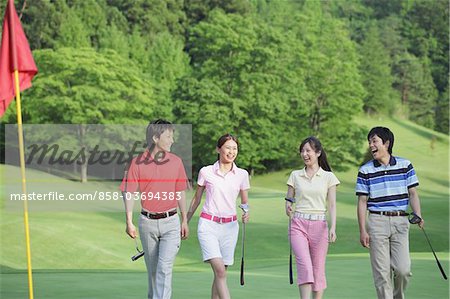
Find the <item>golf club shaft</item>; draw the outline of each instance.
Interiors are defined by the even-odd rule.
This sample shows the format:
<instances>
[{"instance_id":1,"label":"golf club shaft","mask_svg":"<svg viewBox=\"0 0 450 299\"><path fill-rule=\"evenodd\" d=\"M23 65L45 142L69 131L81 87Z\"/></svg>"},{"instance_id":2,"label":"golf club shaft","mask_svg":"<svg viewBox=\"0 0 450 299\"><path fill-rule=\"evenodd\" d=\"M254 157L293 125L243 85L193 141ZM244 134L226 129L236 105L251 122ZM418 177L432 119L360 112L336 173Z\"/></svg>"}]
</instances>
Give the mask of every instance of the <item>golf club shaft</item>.
<instances>
[{"instance_id":1,"label":"golf club shaft","mask_svg":"<svg viewBox=\"0 0 450 299\"><path fill-rule=\"evenodd\" d=\"M289 275L290 283L292 286L293 282L293 277L292 262L292 254L290 254L290 260L289 271Z\"/></svg>"},{"instance_id":2,"label":"golf club shaft","mask_svg":"<svg viewBox=\"0 0 450 299\"><path fill-rule=\"evenodd\" d=\"M245 282L244 281L244 259L242 256L241 260L241 264L240 277L240 285L243 286Z\"/></svg>"},{"instance_id":3,"label":"golf club shaft","mask_svg":"<svg viewBox=\"0 0 450 299\"><path fill-rule=\"evenodd\" d=\"M431 249L434 256L439 269L444 279L447 280L447 277L441 264L438 258L435 253L434 249L433 248L426 232L424 228L421 228Z\"/></svg>"},{"instance_id":4,"label":"golf club shaft","mask_svg":"<svg viewBox=\"0 0 450 299\"><path fill-rule=\"evenodd\" d=\"M244 281L244 262L245 244L245 223L243 223L243 229L242 246L242 254L241 261L240 278L240 285L243 286L245 282Z\"/></svg>"},{"instance_id":5,"label":"golf club shaft","mask_svg":"<svg viewBox=\"0 0 450 299\"><path fill-rule=\"evenodd\" d=\"M288 237L290 250L289 265L289 281L292 286L293 282L293 277L292 260L292 252L291 235L291 217L289 217L289 223L288 227L289 229L288 233L289 239Z\"/></svg>"}]
</instances>

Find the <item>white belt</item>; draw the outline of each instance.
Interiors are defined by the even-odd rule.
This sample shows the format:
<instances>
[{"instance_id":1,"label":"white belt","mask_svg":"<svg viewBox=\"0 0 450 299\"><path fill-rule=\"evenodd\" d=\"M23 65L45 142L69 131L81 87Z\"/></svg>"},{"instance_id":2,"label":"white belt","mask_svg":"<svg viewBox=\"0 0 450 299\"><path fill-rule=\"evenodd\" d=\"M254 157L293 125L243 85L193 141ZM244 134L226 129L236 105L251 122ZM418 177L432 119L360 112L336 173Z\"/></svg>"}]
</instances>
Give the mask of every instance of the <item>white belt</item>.
<instances>
[{"instance_id":1,"label":"white belt","mask_svg":"<svg viewBox=\"0 0 450 299\"><path fill-rule=\"evenodd\" d=\"M294 218L302 218L308 220L315 220L313 221L322 220L326 220L326 215L324 214L309 214L305 213L295 212L294 214Z\"/></svg>"}]
</instances>

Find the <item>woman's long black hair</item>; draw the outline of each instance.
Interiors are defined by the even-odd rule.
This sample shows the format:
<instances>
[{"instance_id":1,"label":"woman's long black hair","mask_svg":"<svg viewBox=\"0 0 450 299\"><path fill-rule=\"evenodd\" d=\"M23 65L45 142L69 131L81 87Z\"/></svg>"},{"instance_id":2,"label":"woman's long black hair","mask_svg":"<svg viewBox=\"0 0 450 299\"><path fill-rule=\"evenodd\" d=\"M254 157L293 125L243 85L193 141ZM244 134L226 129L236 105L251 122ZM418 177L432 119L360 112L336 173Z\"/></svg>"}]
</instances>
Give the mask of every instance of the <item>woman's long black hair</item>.
<instances>
[{"instance_id":1,"label":"woman's long black hair","mask_svg":"<svg viewBox=\"0 0 450 299\"><path fill-rule=\"evenodd\" d=\"M310 136L303 140L299 148L300 155L304 146L308 143L310 144L310 145L316 153L320 152L321 154L318 158L318 163L321 168L326 171L332 171L330 166L327 160L327 156L326 153L323 148L321 143L318 138L314 137L315 136Z\"/></svg>"}]
</instances>

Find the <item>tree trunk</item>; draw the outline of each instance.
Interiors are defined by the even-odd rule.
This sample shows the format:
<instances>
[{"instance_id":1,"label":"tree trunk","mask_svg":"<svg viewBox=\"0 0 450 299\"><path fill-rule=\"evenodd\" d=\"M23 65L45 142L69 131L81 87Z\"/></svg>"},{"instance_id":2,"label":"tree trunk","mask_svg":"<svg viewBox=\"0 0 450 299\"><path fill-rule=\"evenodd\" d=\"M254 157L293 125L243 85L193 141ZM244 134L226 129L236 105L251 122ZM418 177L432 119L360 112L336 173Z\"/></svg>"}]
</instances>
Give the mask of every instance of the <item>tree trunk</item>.
<instances>
[{"instance_id":1,"label":"tree trunk","mask_svg":"<svg viewBox=\"0 0 450 299\"><path fill-rule=\"evenodd\" d=\"M85 162L84 160L84 162L81 166L81 181L82 183L86 183L87 181L87 169L88 165L87 158Z\"/></svg>"},{"instance_id":2,"label":"tree trunk","mask_svg":"<svg viewBox=\"0 0 450 299\"><path fill-rule=\"evenodd\" d=\"M84 138L86 131L86 126L81 124L79 125L78 126L78 133L80 144L80 149L84 149L86 154L88 151L85 144L84 143ZM81 165L81 171L80 176L82 184L87 182L87 176L88 160L86 156L82 164Z\"/></svg>"},{"instance_id":3,"label":"tree trunk","mask_svg":"<svg viewBox=\"0 0 450 299\"><path fill-rule=\"evenodd\" d=\"M402 95L401 93L402 104L405 105L408 103L408 85L404 83L402 87Z\"/></svg>"}]
</instances>

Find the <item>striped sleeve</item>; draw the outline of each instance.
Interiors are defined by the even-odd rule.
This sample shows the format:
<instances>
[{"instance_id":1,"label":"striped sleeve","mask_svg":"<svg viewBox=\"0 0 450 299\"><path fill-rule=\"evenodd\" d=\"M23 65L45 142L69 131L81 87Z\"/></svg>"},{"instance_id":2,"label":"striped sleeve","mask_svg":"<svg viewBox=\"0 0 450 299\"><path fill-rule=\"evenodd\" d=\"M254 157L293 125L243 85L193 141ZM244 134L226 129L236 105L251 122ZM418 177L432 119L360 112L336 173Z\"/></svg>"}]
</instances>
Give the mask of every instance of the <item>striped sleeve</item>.
<instances>
[{"instance_id":1,"label":"striped sleeve","mask_svg":"<svg viewBox=\"0 0 450 299\"><path fill-rule=\"evenodd\" d=\"M406 175L406 180L408 189L419 185L419 182L414 169L413 165L410 163L408 164Z\"/></svg>"},{"instance_id":2,"label":"striped sleeve","mask_svg":"<svg viewBox=\"0 0 450 299\"><path fill-rule=\"evenodd\" d=\"M364 170L360 169L357 176L356 187L356 195L369 195L370 189L369 182L369 178L367 174L362 171Z\"/></svg>"}]
</instances>

